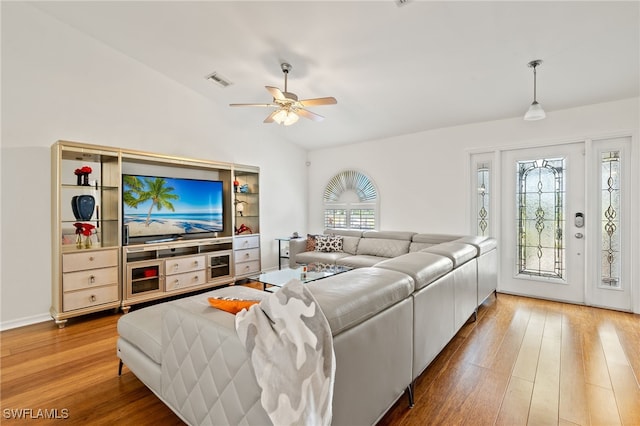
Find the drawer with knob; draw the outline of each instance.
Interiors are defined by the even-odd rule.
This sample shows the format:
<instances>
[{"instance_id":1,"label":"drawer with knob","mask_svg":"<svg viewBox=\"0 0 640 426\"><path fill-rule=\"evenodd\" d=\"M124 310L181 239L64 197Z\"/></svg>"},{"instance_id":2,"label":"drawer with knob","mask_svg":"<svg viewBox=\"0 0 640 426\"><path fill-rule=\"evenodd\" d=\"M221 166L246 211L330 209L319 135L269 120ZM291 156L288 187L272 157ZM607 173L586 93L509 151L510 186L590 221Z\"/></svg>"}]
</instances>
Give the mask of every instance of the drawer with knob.
<instances>
[{"instance_id":1,"label":"drawer with knob","mask_svg":"<svg viewBox=\"0 0 640 426\"><path fill-rule=\"evenodd\" d=\"M65 292L63 296L63 309L65 312L89 307L116 301L119 300L118 287L117 284L108 286L93 288L77 291Z\"/></svg>"},{"instance_id":2,"label":"drawer with knob","mask_svg":"<svg viewBox=\"0 0 640 426\"><path fill-rule=\"evenodd\" d=\"M165 274L168 275L179 274L192 271L204 270L206 266L205 256L192 256L192 257L169 259L165 261Z\"/></svg>"},{"instance_id":3,"label":"drawer with knob","mask_svg":"<svg viewBox=\"0 0 640 426\"><path fill-rule=\"evenodd\" d=\"M247 262L236 263L235 268L236 275L239 276L254 274L260 273L260 261L251 261Z\"/></svg>"},{"instance_id":4,"label":"drawer with knob","mask_svg":"<svg viewBox=\"0 0 640 426\"><path fill-rule=\"evenodd\" d=\"M71 272L90 269L110 267L118 265L118 249L113 250L103 250L63 254L62 259L62 273Z\"/></svg>"},{"instance_id":5,"label":"drawer with knob","mask_svg":"<svg viewBox=\"0 0 640 426\"><path fill-rule=\"evenodd\" d=\"M247 236L240 236L234 237L234 250L241 250L246 249L257 248L260 246L260 242L259 235L251 235Z\"/></svg>"},{"instance_id":6,"label":"drawer with knob","mask_svg":"<svg viewBox=\"0 0 640 426\"><path fill-rule=\"evenodd\" d=\"M101 286L118 283L118 268L117 267L112 267L64 273L63 278L63 292L79 290Z\"/></svg>"},{"instance_id":7,"label":"drawer with knob","mask_svg":"<svg viewBox=\"0 0 640 426\"><path fill-rule=\"evenodd\" d=\"M255 261L260 259L260 251L259 247L254 249L242 250L237 250L235 253L235 262L237 263L242 262Z\"/></svg>"},{"instance_id":8,"label":"drawer with knob","mask_svg":"<svg viewBox=\"0 0 640 426\"><path fill-rule=\"evenodd\" d=\"M199 285L206 283L206 279L205 270L190 272L168 276L166 276L165 281L165 291L168 292Z\"/></svg>"}]
</instances>

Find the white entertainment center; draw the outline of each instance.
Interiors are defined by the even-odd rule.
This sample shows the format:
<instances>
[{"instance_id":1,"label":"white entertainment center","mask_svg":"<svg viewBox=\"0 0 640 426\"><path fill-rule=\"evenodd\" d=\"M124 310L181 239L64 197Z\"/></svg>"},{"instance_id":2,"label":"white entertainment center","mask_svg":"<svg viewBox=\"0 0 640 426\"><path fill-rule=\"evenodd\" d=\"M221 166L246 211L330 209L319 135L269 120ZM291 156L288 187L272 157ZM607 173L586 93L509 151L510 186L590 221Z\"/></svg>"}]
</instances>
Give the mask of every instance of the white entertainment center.
<instances>
[{"instance_id":1,"label":"white entertainment center","mask_svg":"<svg viewBox=\"0 0 640 426\"><path fill-rule=\"evenodd\" d=\"M220 286L231 285L238 280L260 272L259 167L194 159L75 142L59 141L52 145L52 297L51 316L61 328L69 318L107 309L129 311L132 305ZM159 176L188 180L204 180L222 182L221 231L201 233L187 232L143 238L130 237L123 218L123 174Z\"/></svg>"}]
</instances>

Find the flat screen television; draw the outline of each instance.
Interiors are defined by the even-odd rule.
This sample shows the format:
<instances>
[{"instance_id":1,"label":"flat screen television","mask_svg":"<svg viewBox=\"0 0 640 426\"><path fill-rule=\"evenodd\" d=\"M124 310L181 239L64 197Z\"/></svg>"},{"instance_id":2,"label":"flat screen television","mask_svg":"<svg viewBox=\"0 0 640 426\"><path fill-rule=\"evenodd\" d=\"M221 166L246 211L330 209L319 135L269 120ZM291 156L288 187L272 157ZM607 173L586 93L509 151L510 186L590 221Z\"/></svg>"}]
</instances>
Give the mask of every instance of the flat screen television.
<instances>
[{"instance_id":1,"label":"flat screen television","mask_svg":"<svg viewBox=\"0 0 640 426\"><path fill-rule=\"evenodd\" d=\"M143 242L166 241L179 238L202 237L206 235L224 231L223 204L223 182L210 180L122 174L122 186L123 224L125 232L125 245L129 242Z\"/></svg>"}]
</instances>

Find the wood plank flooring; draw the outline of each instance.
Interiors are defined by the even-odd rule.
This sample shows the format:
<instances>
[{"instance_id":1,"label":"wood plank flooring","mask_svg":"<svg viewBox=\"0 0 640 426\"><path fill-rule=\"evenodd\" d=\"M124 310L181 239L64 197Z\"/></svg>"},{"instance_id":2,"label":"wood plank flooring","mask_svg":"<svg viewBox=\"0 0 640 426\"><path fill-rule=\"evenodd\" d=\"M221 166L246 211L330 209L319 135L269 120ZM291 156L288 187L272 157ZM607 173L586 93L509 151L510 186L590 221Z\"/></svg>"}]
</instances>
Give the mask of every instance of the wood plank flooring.
<instances>
[{"instance_id":1,"label":"wood plank flooring","mask_svg":"<svg viewBox=\"0 0 640 426\"><path fill-rule=\"evenodd\" d=\"M415 389L415 408L408 409L406 397L400 398L378 425L523 425L527 424L576 425L640 425L640 316L598 309L499 294L497 299L492 297L480 308L478 322L468 322L417 381ZM104 424L183 425L180 419L174 414L125 367L122 377L117 375L116 338L116 322L120 315L107 312L70 320L66 328L60 330L50 321L0 333L0 423L5 424L31 424L100 425ZM16 420L18 413L27 418Z\"/></svg>"}]
</instances>

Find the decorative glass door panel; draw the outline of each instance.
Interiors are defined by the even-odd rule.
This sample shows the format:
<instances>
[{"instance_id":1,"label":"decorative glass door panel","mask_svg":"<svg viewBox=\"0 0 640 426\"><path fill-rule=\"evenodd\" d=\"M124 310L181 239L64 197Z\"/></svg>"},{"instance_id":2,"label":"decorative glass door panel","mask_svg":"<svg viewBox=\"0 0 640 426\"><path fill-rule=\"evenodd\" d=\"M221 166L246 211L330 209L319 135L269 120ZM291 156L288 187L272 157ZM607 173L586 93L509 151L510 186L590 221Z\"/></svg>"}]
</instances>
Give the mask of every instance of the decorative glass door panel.
<instances>
[{"instance_id":1,"label":"decorative glass door panel","mask_svg":"<svg viewBox=\"0 0 640 426\"><path fill-rule=\"evenodd\" d=\"M518 206L517 228L518 274L563 279L565 258L564 243L564 194L565 190L563 177L565 159L549 159L527 160L517 162L517 172L518 190L517 194Z\"/></svg>"}]
</instances>

